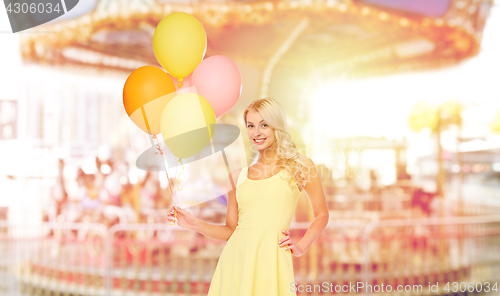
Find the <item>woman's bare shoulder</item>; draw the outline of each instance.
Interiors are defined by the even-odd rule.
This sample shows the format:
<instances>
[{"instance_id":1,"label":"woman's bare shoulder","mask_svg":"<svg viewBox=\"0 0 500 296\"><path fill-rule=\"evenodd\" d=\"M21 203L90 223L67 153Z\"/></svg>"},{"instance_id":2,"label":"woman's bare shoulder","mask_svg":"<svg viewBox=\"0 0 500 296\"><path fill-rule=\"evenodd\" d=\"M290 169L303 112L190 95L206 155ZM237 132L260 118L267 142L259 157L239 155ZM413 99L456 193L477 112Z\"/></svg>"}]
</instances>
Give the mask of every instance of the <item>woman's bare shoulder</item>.
<instances>
[{"instance_id":1,"label":"woman's bare shoulder","mask_svg":"<svg viewBox=\"0 0 500 296\"><path fill-rule=\"evenodd\" d=\"M302 160L306 166L310 168L315 166L314 162L308 157L304 156L302 159Z\"/></svg>"}]
</instances>

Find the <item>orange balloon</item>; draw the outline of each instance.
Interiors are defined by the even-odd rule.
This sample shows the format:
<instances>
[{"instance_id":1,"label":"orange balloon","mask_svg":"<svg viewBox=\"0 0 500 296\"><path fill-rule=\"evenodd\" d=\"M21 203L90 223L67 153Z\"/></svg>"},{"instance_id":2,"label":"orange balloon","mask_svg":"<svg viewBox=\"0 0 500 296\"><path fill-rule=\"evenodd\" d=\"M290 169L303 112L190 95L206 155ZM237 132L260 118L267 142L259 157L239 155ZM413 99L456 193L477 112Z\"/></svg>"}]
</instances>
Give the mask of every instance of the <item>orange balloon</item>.
<instances>
[{"instance_id":1,"label":"orange balloon","mask_svg":"<svg viewBox=\"0 0 500 296\"><path fill-rule=\"evenodd\" d=\"M143 66L133 71L126 80L123 91L123 102L125 110L127 114L135 124L145 132L151 135L161 134L160 121L162 112L167 103L176 95L176 88L172 80L168 74L160 68L152 66Z\"/></svg>"}]
</instances>

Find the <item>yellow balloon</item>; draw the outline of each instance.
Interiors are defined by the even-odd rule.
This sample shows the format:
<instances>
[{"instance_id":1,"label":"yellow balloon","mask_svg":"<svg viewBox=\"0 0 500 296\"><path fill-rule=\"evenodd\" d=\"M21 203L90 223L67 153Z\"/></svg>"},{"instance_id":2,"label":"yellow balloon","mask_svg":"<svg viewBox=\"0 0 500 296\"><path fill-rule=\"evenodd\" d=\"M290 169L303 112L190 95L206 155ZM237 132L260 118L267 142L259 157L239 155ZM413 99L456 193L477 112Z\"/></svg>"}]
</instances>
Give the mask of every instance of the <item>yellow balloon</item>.
<instances>
[{"instance_id":1,"label":"yellow balloon","mask_svg":"<svg viewBox=\"0 0 500 296\"><path fill-rule=\"evenodd\" d=\"M155 55L159 63L173 76L177 78L183 78L189 75L203 59L205 55L207 46L207 40L206 33L201 23L193 16L187 13L181 12L177 12L169 15L162 19L155 29L153 40L153 47Z\"/></svg>"},{"instance_id":2,"label":"yellow balloon","mask_svg":"<svg viewBox=\"0 0 500 296\"><path fill-rule=\"evenodd\" d=\"M192 156L204 148L210 141L214 133L216 119L214 110L208 101L201 96L193 93L183 93L172 98L165 107L161 116L160 123L161 133L166 144L172 153L179 158L184 159Z\"/></svg>"}]
</instances>

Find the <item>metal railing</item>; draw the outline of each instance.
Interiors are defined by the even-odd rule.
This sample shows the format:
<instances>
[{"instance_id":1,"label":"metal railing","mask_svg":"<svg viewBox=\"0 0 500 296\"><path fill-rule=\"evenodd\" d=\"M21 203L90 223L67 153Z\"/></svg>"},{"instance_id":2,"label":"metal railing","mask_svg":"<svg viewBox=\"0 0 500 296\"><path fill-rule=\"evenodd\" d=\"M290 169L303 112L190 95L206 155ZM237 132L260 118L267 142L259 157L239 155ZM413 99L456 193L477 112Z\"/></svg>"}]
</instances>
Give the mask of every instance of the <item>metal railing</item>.
<instances>
[{"instance_id":1,"label":"metal railing","mask_svg":"<svg viewBox=\"0 0 500 296\"><path fill-rule=\"evenodd\" d=\"M469 290L469 283L473 283L474 288L479 283L500 281L500 214L489 216L476 216L472 217L374 221L366 226L362 237L364 272L363 277L364 283L374 284L382 279L394 289L399 285L413 287L409 290L415 293L413 285L420 287L418 292L436 295L441 295L453 293L477 292L476 289ZM467 290L450 288L446 289L446 283L466 284ZM369 247L374 244L379 244L379 250L386 249L390 250L385 252L369 253L375 249ZM429 286L437 285L434 292ZM373 263L379 261L375 268ZM365 295L370 294L365 289Z\"/></svg>"},{"instance_id":2,"label":"metal railing","mask_svg":"<svg viewBox=\"0 0 500 296\"><path fill-rule=\"evenodd\" d=\"M0 295L206 295L219 257L225 243L179 227L162 224L118 224L108 229L102 224L70 224L44 223L37 225L11 225L0 221ZM389 295L451 295L453 291L444 289L446 283L450 283L449 289L453 289L452 283L466 283L467 291L457 291L463 295L472 292L469 283L473 283L475 292L488 283L500 282L500 215L402 220L385 220L366 223L354 221L331 221L313 246L302 257L293 257L295 277L295 287L298 295L320 295L338 293L354 295L378 294ZM298 240L307 230L309 223L294 223L290 229L292 239ZM420 290L401 292L394 291L397 286L421 286ZM392 285L393 291L371 291L367 289L368 284L376 287ZM437 290L430 286L440 283ZM487 295L496 295L492 289ZM309 288L313 292L305 292Z\"/></svg>"}]
</instances>

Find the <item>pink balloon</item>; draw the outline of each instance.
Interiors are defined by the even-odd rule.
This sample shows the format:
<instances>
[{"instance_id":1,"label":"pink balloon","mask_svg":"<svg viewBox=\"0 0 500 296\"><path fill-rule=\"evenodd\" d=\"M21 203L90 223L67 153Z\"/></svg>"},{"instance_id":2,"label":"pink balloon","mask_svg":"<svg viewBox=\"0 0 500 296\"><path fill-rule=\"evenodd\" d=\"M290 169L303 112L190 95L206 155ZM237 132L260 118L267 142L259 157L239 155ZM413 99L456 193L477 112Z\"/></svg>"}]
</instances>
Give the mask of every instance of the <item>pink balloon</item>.
<instances>
[{"instance_id":1,"label":"pink balloon","mask_svg":"<svg viewBox=\"0 0 500 296\"><path fill-rule=\"evenodd\" d=\"M191 86L195 86L197 94L208 100L214 110L216 118L218 118L230 110L236 103L241 94L242 82L241 75L237 66L231 59L221 55L213 55L201 61L192 73L191 82Z\"/></svg>"},{"instance_id":2,"label":"pink balloon","mask_svg":"<svg viewBox=\"0 0 500 296\"><path fill-rule=\"evenodd\" d=\"M192 73L185 77L184 77L182 82L183 86L182 85L181 90L188 89L190 86L191 88L191 77ZM174 83L175 86L177 91L179 90L178 86L179 80L178 82L178 78L174 77L170 74L168 74Z\"/></svg>"}]
</instances>

